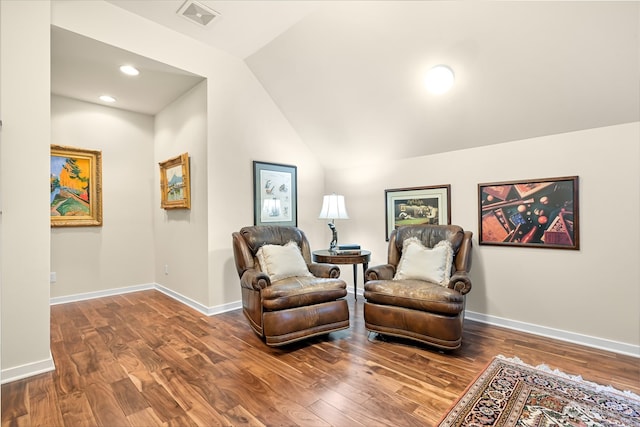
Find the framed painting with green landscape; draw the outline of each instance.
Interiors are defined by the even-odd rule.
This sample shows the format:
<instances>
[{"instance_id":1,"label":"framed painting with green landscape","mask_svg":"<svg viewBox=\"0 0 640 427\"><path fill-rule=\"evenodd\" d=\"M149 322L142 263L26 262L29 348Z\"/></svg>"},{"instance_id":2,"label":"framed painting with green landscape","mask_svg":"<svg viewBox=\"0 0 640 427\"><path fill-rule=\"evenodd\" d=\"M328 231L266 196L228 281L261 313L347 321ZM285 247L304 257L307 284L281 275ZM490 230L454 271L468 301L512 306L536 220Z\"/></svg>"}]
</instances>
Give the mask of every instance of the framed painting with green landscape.
<instances>
[{"instance_id":1,"label":"framed painting with green landscape","mask_svg":"<svg viewBox=\"0 0 640 427\"><path fill-rule=\"evenodd\" d=\"M160 169L161 199L161 207L165 209L190 209L191 198L190 195L190 173L189 156L187 152L180 155L159 163Z\"/></svg>"},{"instance_id":2,"label":"framed painting with green landscape","mask_svg":"<svg viewBox=\"0 0 640 427\"><path fill-rule=\"evenodd\" d=\"M390 189L385 190L386 225L385 236L387 242L392 231L401 225L422 224L428 224L445 225L450 224L451 218L451 206L450 185L443 185L439 186L412 187L408 188Z\"/></svg>"},{"instance_id":3,"label":"framed painting with green landscape","mask_svg":"<svg viewBox=\"0 0 640 427\"><path fill-rule=\"evenodd\" d=\"M55 227L76 226L102 226L102 176L101 172L102 160L100 151L83 149L56 145L51 145L50 174L50 204L51 226Z\"/></svg>"}]
</instances>

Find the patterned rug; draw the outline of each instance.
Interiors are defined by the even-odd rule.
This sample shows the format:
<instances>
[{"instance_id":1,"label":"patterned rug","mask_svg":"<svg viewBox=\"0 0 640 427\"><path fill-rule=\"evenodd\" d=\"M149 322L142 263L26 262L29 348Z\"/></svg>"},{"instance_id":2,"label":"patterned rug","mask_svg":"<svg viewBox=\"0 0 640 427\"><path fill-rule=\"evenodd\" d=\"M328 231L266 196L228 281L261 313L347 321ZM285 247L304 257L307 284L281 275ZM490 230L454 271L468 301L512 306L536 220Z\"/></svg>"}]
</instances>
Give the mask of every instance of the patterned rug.
<instances>
[{"instance_id":1,"label":"patterned rug","mask_svg":"<svg viewBox=\"0 0 640 427\"><path fill-rule=\"evenodd\" d=\"M517 358L511 360L498 355L467 389L438 425L442 427L459 426L469 427L484 426L515 427L551 426L576 427L614 426L640 427L640 397L630 392L621 392L612 388L585 381L580 377L570 376L558 371L552 371L545 365L534 367L525 364Z\"/></svg>"}]
</instances>

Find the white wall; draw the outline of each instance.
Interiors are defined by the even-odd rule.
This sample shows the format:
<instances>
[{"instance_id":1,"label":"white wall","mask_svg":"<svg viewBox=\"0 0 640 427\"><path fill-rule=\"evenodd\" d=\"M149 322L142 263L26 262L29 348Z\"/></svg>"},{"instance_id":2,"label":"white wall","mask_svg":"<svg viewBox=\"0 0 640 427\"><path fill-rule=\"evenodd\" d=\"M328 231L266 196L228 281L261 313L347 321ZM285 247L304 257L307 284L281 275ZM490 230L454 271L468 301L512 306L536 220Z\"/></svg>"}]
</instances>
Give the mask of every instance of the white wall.
<instances>
[{"instance_id":1,"label":"white wall","mask_svg":"<svg viewBox=\"0 0 640 427\"><path fill-rule=\"evenodd\" d=\"M640 123L623 125L549 136L467 150L409 159L355 169L327 171L327 187L345 194L351 219L340 223L342 240L359 243L373 251L372 265L386 262L386 243L384 239L384 189L432 185L451 184L452 206L452 222L474 232L473 267L471 273L474 286L467 299L467 309L485 320L513 322L533 330L538 326L547 332L562 330L587 343L593 338L595 343L640 355L640 220L637 213L640 207ZM477 245L478 221L477 184L521 179L572 176L580 176L580 251L483 246Z\"/></svg>"},{"instance_id":2,"label":"white wall","mask_svg":"<svg viewBox=\"0 0 640 427\"><path fill-rule=\"evenodd\" d=\"M57 1L52 3L52 23L57 26L196 74L207 78L206 93L206 137L207 175L206 191L207 217L206 225L208 282L206 292L200 286L200 274L194 283L181 284L180 293L213 310L223 309L240 300L240 289L231 247L231 232L253 223L253 206L251 164L252 160L292 164L298 166L298 224L307 231L312 242L324 246L324 224L316 219L324 190L324 172L243 61L104 2ZM169 278L161 278L171 280L172 272L189 267L175 264L175 258L171 261ZM155 272L163 275L164 261L159 258ZM191 203L203 203L203 197ZM203 222L197 224L204 233ZM195 165L201 173L202 165Z\"/></svg>"},{"instance_id":3,"label":"white wall","mask_svg":"<svg viewBox=\"0 0 640 427\"><path fill-rule=\"evenodd\" d=\"M3 113L1 186L3 206L2 231L2 278L2 370L3 382L53 368L49 347L50 262L60 263L51 252L51 235L48 202L49 148L51 143L50 28L51 24L183 69L206 78L207 124L207 198L197 203L207 203L207 290L203 293L199 283L184 292L206 300L197 302L211 308L238 302L240 294L231 246L231 232L253 222L252 205L251 160L292 163L298 166L299 225L320 233L324 225L315 221L324 186L324 172L242 61L104 2L54 1L1 1L1 109ZM96 229L82 236L63 231L54 231L54 247L66 241L92 244L99 259L104 249L113 260L89 260L99 270L98 287L118 288L154 277L154 262L143 256L143 266L130 270L131 260L119 255L115 246L132 244L129 238L116 242L106 238ZM144 221L143 217L131 219L113 203L113 195L105 195L105 228L118 223L126 230L128 221ZM59 263L61 272L55 291L62 293L82 291L76 273ZM143 173L151 178L146 184L149 209L157 209L152 196L159 190L154 171L157 166L150 162L150 172ZM145 241L149 224L139 224L138 237ZM74 106L55 100L61 111ZM107 184L129 189L125 182ZM110 161L103 173L113 173ZM219 200L235 209L222 209ZM115 272L121 268L127 271L126 277ZM79 146L89 147L90 142L86 141ZM55 120L69 120L62 115ZM56 134L64 131L56 126ZM123 165L131 159L122 159ZM149 159L155 158L150 150Z\"/></svg>"},{"instance_id":4,"label":"white wall","mask_svg":"<svg viewBox=\"0 0 640 427\"><path fill-rule=\"evenodd\" d=\"M48 1L1 1L0 109L3 114L0 180L3 201L1 254L2 314L2 372L5 379L52 368L49 350L49 262L59 263L51 248L67 241L88 243L110 255L93 265L100 269L98 287L116 288L152 278L164 267L143 255L143 267L130 269L131 258L117 254L119 245L129 245L132 241L106 238L97 230L86 236L69 236L74 232L54 231L52 240L46 203L48 196L49 147L52 131L57 135L67 132L57 126L78 106L61 98L56 100L55 130L51 128L49 59L50 23L206 77L206 147L193 147L199 156L206 153L206 197L199 186L197 203L207 203L207 222L198 220L198 229L206 233L207 279L203 286L200 269L198 279L180 291L208 307L224 307L239 300L240 292L231 249L231 232L253 222L251 160L292 164L298 167L298 225L308 233L313 249L326 247L329 235L325 222L316 220L324 190L345 194L352 219L339 224L341 242L356 242L373 251L372 264L385 262L384 219L384 188L451 183L453 222L477 232L477 182L574 175L581 176L581 251L570 251L474 246L473 289L468 298L469 311L623 343L639 348L639 227L637 213L640 206L639 127L638 123L547 137L348 170L324 171L242 61L126 12L106 2ZM123 230L139 225L136 236L142 243L154 231L117 208L111 193L105 201L105 227L119 224ZM156 213L158 188L155 159L144 174L148 179L141 205L147 204ZM73 271L63 269L54 292L78 292L79 282ZM131 159L120 159L117 167L109 160L110 175L120 167L129 168ZM129 183L118 179L110 184L127 191ZM112 149L104 140L103 156ZM126 277L115 273L118 268L128 272ZM150 160L161 156L148 150ZM146 142L149 135L143 130L139 133ZM350 267L342 275L350 281ZM197 164L197 174L201 177L202 165ZM197 93L185 103L196 102Z\"/></svg>"},{"instance_id":5,"label":"white wall","mask_svg":"<svg viewBox=\"0 0 640 427\"><path fill-rule=\"evenodd\" d=\"M155 242L151 249L155 251L156 264L154 277L155 282L183 296L206 305L208 300L207 234L208 232L207 199L207 84L205 80L155 116L154 178L152 219L153 217ZM158 164L186 152L190 155L191 200L191 209L165 209L160 208L161 196L159 188L160 176Z\"/></svg>"},{"instance_id":6,"label":"white wall","mask_svg":"<svg viewBox=\"0 0 640 427\"><path fill-rule=\"evenodd\" d=\"M0 1L0 8L0 109L3 121L0 163L0 191L2 198L1 285L2 349L1 362L3 382L6 377L19 377L52 369L53 363L49 349L49 263L50 220L47 204L49 188L48 184L50 139L50 60L50 6L48 1Z\"/></svg>"},{"instance_id":7,"label":"white wall","mask_svg":"<svg viewBox=\"0 0 640 427\"><path fill-rule=\"evenodd\" d=\"M317 220L324 192L324 172L321 166L291 127L273 101L243 63L238 61L235 67L227 68L224 76L217 76L221 80L217 92L209 101L210 131L209 168L209 234L210 300L212 306L240 300L241 294L231 246L231 233L253 223L253 191L252 160L292 165L297 167L298 226L305 231L313 248L317 245L324 247L324 223Z\"/></svg>"},{"instance_id":8,"label":"white wall","mask_svg":"<svg viewBox=\"0 0 640 427\"><path fill-rule=\"evenodd\" d=\"M55 144L102 151L102 163L103 226L99 227L59 227L51 229L51 271L56 272L57 282L51 285L51 297L57 297L102 291L128 286L153 283L154 254L153 250L154 240L152 221L152 209L156 207L153 196L160 191L154 175L157 165L153 163L153 117L57 96L51 96L51 142Z\"/></svg>"},{"instance_id":9,"label":"white wall","mask_svg":"<svg viewBox=\"0 0 640 427\"><path fill-rule=\"evenodd\" d=\"M2 286L2 375L4 381L54 368L49 349L49 275L51 260L60 267L59 281L54 288L57 295L91 291L81 287L77 274L52 254L50 222L47 204L48 197L49 151L51 140L50 49L50 24L111 44L205 77L208 82L206 92L207 112L207 246L208 288L204 293L199 282L183 292L205 300L196 302L209 307L221 307L238 301L240 294L230 241L231 232L253 222L251 160L291 163L298 166L299 223L313 237L315 228L320 235L323 225L315 221L324 186L323 170L242 61L104 2L50 1L5 1L0 2L1 22L0 109L3 113L1 187L3 204L0 282ZM143 265L131 269L133 261L117 253L117 245L130 245L130 238L115 242L96 229L82 236L64 231L53 231L54 251L62 242L89 243L96 251L96 257L84 259L100 270L95 283L89 286L117 288L154 277L154 262L142 255ZM148 224L139 224L143 217L131 219L105 194L105 228L120 223L123 231L129 227L127 220L139 225L136 236L142 241L148 238ZM152 195L158 191L155 172L143 172L152 178L146 184L149 209L156 209ZM61 113L55 120L67 121L66 113L76 107L61 100L54 100ZM122 189L131 188L116 178L114 185ZM219 200L236 208L222 210ZM109 161L103 174L114 172ZM66 132L56 124L56 135ZM103 249L111 260L101 259ZM223 189L212 194L214 187ZM89 147L90 141L79 146ZM121 268L127 275L118 274ZM104 144L104 151L112 150Z\"/></svg>"}]
</instances>

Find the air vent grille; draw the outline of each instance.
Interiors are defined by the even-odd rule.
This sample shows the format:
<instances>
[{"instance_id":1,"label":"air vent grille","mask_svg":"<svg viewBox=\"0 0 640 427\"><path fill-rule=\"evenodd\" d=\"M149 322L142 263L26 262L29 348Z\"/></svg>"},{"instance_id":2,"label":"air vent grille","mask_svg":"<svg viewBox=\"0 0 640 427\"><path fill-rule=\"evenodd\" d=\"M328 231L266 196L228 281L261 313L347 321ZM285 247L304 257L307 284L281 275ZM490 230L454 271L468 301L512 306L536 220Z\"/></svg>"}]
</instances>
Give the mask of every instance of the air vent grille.
<instances>
[{"instance_id":1,"label":"air vent grille","mask_svg":"<svg viewBox=\"0 0 640 427\"><path fill-rule=\"evenodd\" d=\"M221 14L207 7L202 4L192 0L187 0L180 8L177 12L177 14L201 26L205 27L211 23L216 18Z\"/></svg>"}]
</instances>

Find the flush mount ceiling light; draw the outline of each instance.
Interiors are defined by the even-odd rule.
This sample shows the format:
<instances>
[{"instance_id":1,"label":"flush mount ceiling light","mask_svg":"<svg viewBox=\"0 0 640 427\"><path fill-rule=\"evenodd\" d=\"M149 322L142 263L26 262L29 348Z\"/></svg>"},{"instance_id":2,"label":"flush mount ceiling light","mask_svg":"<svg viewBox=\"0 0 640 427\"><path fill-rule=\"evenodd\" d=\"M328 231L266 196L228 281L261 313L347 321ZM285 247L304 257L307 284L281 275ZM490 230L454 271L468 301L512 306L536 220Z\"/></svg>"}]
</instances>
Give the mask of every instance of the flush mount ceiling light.
<instances>
[{"instance_id":1,"label":"flush mount ceiling light","mask_svg":"<svg viewBox=\"0 0 640 427\"><path fill-rule=\"evenodd\" d=\"M453 71L451 68L445 65L438 65L428 70L425 80L425 85L430 92L436 94L442 94L450 90L454 83L455 79Z\"/></svg>"},{"instance_id":2,"label":"flush mount ceiling light","mask_svg":"<svg viewBox=\"0 0 640 427\"><path fill-rule=\"evenodd\" d=\"M121 72L130 76L136 76L140 74L139 70L134 67L130 65L123 65L119 68Z\"/></svg>"},{"instance_id":3,"label":"flush mount ceiling light","mask_svg":"<svg viewBox=\"0 0 640 427\"><path fill-rule=\"evenodd\" d=\"M115 98L109 95L101 95L99 98L101 101L109 103L113 103L117 100Z\"/></svg>"},{"instance_id":4,"label":"flush mount ceiling light","mask_svg":"<svg viewBox=\"0 0 640 427\"><path fill-rule=\"evenodd\" d=\"M192 0L187 0L180 8L177 12L177 14L195 23L204 27L211 23L215 18L220 16L221 14L207 7L202 4Z\"/></svg>"}]
</instances>

